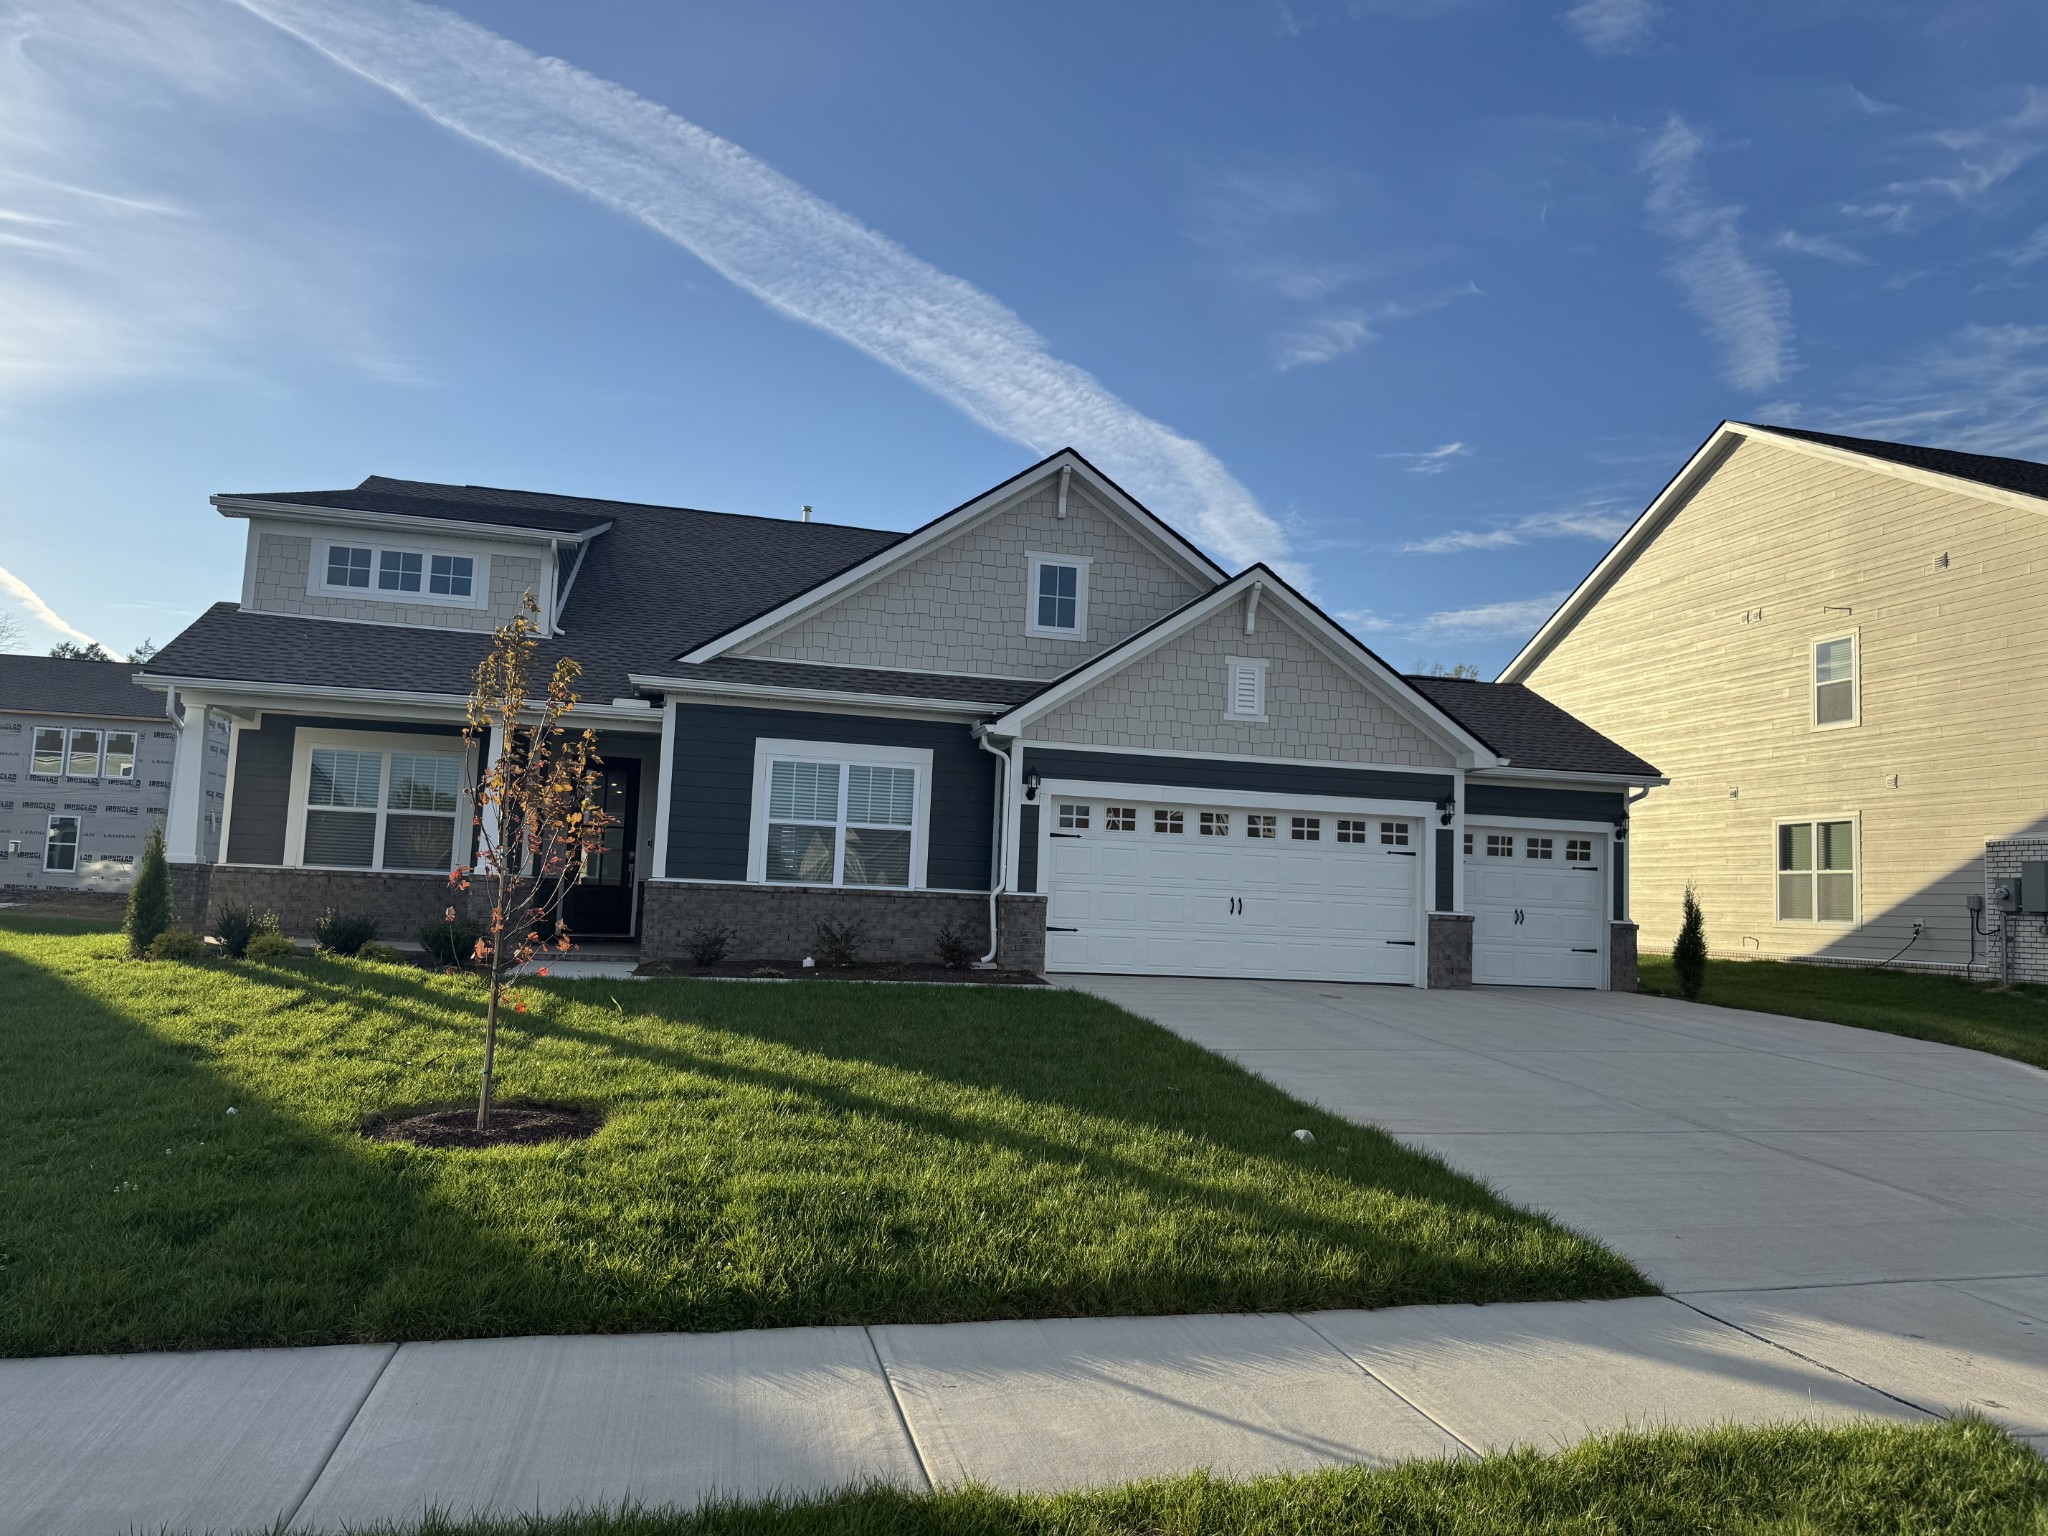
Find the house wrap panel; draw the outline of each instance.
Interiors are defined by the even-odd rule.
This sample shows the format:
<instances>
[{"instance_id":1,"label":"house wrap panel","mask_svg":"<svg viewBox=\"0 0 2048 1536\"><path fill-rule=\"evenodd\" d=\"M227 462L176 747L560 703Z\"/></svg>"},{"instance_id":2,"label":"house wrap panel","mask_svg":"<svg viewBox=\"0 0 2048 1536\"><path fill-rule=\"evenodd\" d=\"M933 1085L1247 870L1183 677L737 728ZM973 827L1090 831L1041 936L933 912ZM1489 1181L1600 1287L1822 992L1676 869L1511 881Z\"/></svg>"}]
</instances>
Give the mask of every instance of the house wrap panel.
<instances>
[{"instance_id":1,"label":"house wrap panel","mask_svg":"<svg viewBox=\"0 0 2048 1536\"><path fill-rule=\"evenodd\" d=\"M337 597L309 591L316 543L351 542L411 546L415 541L381 532L354 533L340 528L313 538L260 526L256 530L252 605L257 611L423 627L487 632L519 613L526 590L546 601L542 586L545 562L541 557L469 540L451 541L447 547L458 552L474 552L478 561L477 579L488 583L488 603L483 607L390 601L371 591L359 597Z\"/></svg>"}]
</instances>

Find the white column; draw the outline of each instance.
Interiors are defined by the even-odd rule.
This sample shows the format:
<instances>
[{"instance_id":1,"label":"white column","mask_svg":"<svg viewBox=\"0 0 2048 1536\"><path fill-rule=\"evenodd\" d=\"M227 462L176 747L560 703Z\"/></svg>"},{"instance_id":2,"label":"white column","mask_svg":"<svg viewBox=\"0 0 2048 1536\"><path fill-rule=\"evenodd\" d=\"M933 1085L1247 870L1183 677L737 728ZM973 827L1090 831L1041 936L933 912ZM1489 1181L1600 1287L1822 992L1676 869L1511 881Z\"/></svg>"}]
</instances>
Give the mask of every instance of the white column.
<instances>
[{"instance_id":1,"label":"white column","mask_svg":"<svg viewBox=\"0 0 2048 1536\"><path fill-rule=\"evenodd\" d=\"M1452 822L1452 911L1461 913L1466 911L1465 870L1463 843L1467 808L1468 784L1464 771L1460 769L1454 773L1454 790L1456 806Z\"/></svg>"},{"instance_id":2,"label":"white column","mask_svg":"<svg viewBox=\"0 0 2048 1536\"><path fill-rule=\"evenodd\" d=\"M671 696L664 703L661 743L658 761L653 855L650 866L650 877L657 880L668 879L669 826L671 813L677 726L677 703Z\"/></svg>"},{"instance_id":3,"label":"white column","mask_svg":"<svg viewBox=\"0 0 2048 1536\"><path fill-rule=\"evenodd\" d=\"M166 855L174 863L193 864L201 862L207 742L208 707L188 697L180 698L184 715L177 723L177 735L165 832Z\"/></svg>"},{"instance_id":4,"label":"white column","mask_svg":"<svg viewBox=\"0 0 2048 1536\"><path fill-rule=\"evenodd\" d=\"M494 723L487 727L481 742L477 770L479 782L496 760L502 745L502 733ZM495 847L499 831L498 808L495 802L479 807L481 839L479 857L484 843Z\"/></svg>"}]
</instances>

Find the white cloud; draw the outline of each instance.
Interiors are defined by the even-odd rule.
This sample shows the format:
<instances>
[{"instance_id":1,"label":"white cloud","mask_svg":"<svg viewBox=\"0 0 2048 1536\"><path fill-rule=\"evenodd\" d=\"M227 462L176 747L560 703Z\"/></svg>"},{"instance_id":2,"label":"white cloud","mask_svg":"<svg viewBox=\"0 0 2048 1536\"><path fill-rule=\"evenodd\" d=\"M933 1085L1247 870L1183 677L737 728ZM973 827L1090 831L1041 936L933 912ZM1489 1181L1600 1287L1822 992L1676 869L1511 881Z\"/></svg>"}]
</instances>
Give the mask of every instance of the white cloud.
<instances>
[{"instance_id":1,"label":"white cloud","mask_svg":"<svg viewBox=\"0 0 2048 1536\"><path fill-rule=\"evenodd\" d=\"M1524 637L1532 633L1554 612L1567 594L1559 592L1524 598L1460 609L1441 610L1414 620L1385 615L1370 609L1341 612L1337 617L1355 633L1393 635L1419 641L1469 641Z\"/></svg>"},{"instance_id":2,"label":"white cloud","mask_svg":"<svg viewBox=\"0 0 2048 1536\"><path fill-rule=\"evenodd\" d=\"M1897 364L1864 371L1836 404L1812 408L1782 407L1778 419L1822 430L1989 454L2038 458L2048 454L2048 325L1972 325Z\"/></svg>"},{"instance_id":3,"label":"white cloud","mask_svg":"<svg viewBox=\"0 0 2048 1536\"><path fill-rule=\"evenodd\" d=\"M95 643L92 636L63 619L21 578L5 568L0 566L0 588L12 594L31 618L59 636L83 645Z\"/></svg>"},{"instance_id":4,"label":"white cloud","mask_svg":"<svg viewBox=\"0 0 2048 1536\"><path fill-rule=\"evenodd\" d=\"M1559 19L1574 32L1589 50L1601 55L1618 55L1644 52L1652 45L1654 25L1662 9L1654 0L1582 0L1579 4L1562 13Z\"/></svg>"},{"instance_id":5,"label":"white cloud","mask_svg":"<svg viewBox=\"0 0 2048 1536\"><path fill-rule=\"evenodd\" d=\"M1809 255L1844 266L1859 266L1868 264L1870 258L1844 243L1826 236L1804 234L1787 230L1779 233L1772 243L1776 248L1800 254Z\"/></svg>"},{"instance_id":6,"label":"white cloud","mask_svg":"<svg viewBox=\"0 0 2048 1536\"><path fill-rule=\"evenodd\" d=\"M1633 520L1634 514L1613 501L1599 501L1568 509L1528 515L1514 521L1482 530L1458 529L1400 546L1403 554L1442 554L1511 547L1542 539L1579 538L1610 541L1619 536Z\"/></svg>"},{"instance_id":7,"label":"white cloud","mask_svg":"<svg viewBox=\"0 0 2048 1536\"><path fill-rule=\"evenodd\" d=\"M1452 441L1430 450L1416 452L1380 454L1382 458L1405 461L1409 472L1424 475L1436 475L1448 469L1456 459L1472 457L1474 451L1462 441Z\"/></svg>"},{"instance_id":8,"label":"white cloud","mask_svg":"<svg viewBox=\"0 0 2048 1536\"><path fill-rule=\"evenodd\" d=\"M2048 224L2043 224L2016 248L2000 253L2013 267L2029 266L2048 258Z\"/></svg>"},{"instance_id":9,"label":"white cloud","mask_svg":"<svg viewBox=\"0 0 2048 1536\"><path fill-rule=\"evenodd\" d=\"M1274 367L1281 372L1335 360L1348 354L1377 337L1368 320L1355 310L1318 317L1278 336L1274 343Z\"/></svg>"},{"instance_id":10,"label":"white cloud","mask_svg":"<svg viewBox=\"0 0 2048 1536\"><path fill-rule=\"evenodd\" d=\"M1740 208L1709 203L1699 183L1698 164L1704 141L1683 119L1673 116L1642 158L1649 184L1646 206L1652 226L1676 247L1670 270L1688 304L1721 349L1724 377L1737 388L1755 390L1779 383L1793 371L1790 299L1778 277L1746 256L1739 231Z\"/></svg>"},{"instance_id":11,"label":"white cloud","mask_svg":"<svg viewBox=\"0 0 2048 1536\"><path fill-rule=\"evenodd\" d=\"M928 389L994 432L1043 452L1071 442L1230 562L1284 562L1288 541L1282 528L1204 447L1131 409L1085 371L1050 355L1043 340L1012 311L961 279L938 270L732 144L615 84L536 54L445 10L401 0L364 0L344 7L308 0L241 0L242 4L440 124L655 230L775 310L845 341Z\"/></svg>"}]
</instances>

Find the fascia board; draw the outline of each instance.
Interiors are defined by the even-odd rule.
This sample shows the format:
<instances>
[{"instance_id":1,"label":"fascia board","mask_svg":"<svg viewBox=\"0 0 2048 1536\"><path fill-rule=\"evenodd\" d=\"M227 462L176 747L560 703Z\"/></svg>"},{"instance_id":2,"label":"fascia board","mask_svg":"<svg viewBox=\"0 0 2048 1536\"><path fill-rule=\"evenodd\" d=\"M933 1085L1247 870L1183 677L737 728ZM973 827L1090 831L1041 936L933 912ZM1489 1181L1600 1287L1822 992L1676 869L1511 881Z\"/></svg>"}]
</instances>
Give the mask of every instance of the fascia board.
<instances>
[{"instance_id":1,"label":"fascia board","mask_svg":"<svg viewBox=\"0 0 2048 1536\"><path fill-rule=\"evenodd\" d=\"M1089 487L1124 515L1137 534L1197 580L1214 585L1225 580L1223 571L1070 449L1058 453L913 532L864 561L676 658L681 663L699 663L720 657L737 646L763 636L869 584L973 526L1063 467L1084 477Z\"/></svg>"},{"instance_id":2,"label":"fascia board","mask_svg":"<svg viewBox=\"0 0 2048 1536\"><path fill-rule=\"evenodd\" d=\"M137 675L137 682L150 687L167 687L212 697L247 697L276 701L304 700L315 703L333 702L372 705L398 705L454 711L458 716L467 716L468 695L411 691L268 683L220 678L162 676L146 673ZM574 715L616 722L628 721L658 726L660 711L584 703L576 704Z\"/></svg>"},{"instance_id":3,"label":"fascia board","mask_svg":"<svg viewBox=\"0 0 2048 1536\"><path fill-rule=\"evenodd\" d=\"M1726 420L1717 427L1587 575L1493 680L1497 682L1525 682L1528 674L1579 620L1720 464L1752 429Z\"/></svg>"},{"instance_id":4,"label":"fascia board","mask_svg":"<svg viewBox=\"0 0 2048 1536\"><path fill-rule=\"evenodd\" d=\"M1656 775L1595 773L1561 769L1545 769L1505 766L1473 772L1471 782L1489 783L1504 779L1524 784L1538 782L1569 788L1588 784L1600 787L1657 787L1669 785L1672 781L1669 777Z\"/></svg>"},{"instance_id":5,"label":"fascia board","mask_svg":"<svg viewBox=\"0 0 2048 1536\"><path fill-rule=\"evenodd\" d=\"M582 531L564 531L514 527L502 524L326 507L310 507L238 497L215 495L209 500L224 517L277 519L326 526L364 527L415 533L437 530L457 535L520 543L581 545L592 540L614 527L610 522Z\"/></svg>"},{"instance_id":6,"label":"fascia board","mask_svg":"<svg viewBox=\"0 0 2048 1536\"><path fill-rule=\"evenodd\" d=\"M837 690L819 690L675 678L655 675L629 674L632 686L674 697L693 696L760 701L842 705L983 718L1002 710L1002 705L985 701L949 700Z\"/></svg>"}]
</instances>

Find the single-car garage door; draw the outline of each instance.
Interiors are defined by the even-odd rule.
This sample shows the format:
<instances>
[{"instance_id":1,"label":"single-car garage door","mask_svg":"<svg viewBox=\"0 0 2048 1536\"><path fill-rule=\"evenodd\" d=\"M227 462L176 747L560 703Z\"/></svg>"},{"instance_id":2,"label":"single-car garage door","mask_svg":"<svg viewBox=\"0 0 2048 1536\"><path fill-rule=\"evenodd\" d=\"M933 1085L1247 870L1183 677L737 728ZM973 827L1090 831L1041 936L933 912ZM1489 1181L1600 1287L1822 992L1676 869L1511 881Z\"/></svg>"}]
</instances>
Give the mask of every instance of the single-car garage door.
<instances>
[{"instance_id":1,"label":"single-car garage door","mask_svg":"<svg viewBox=\"0 0 2048 1536\"><path fill-rule=\"evenodd\" d=\"M1528 827L1475 827L1465 833L1464 876L1466 908L1474 915L1473 981L1478 984L1593 988L1600 984L1601 941L1606 908L1605 836Z\"/></svg>"},{"instance_id":2,"label":"single-car garage door","mask_svg":"<svg viewBox=\"0 0 2048 1536\"><path fill-rule=\"evenodd\" d=\"M1223 807L1050 794L1041 814L1046 822L1047 968L1056 971L1419 983L1423 828L1412 819L1244 806Z\"/></svg>"}]
</instances>

